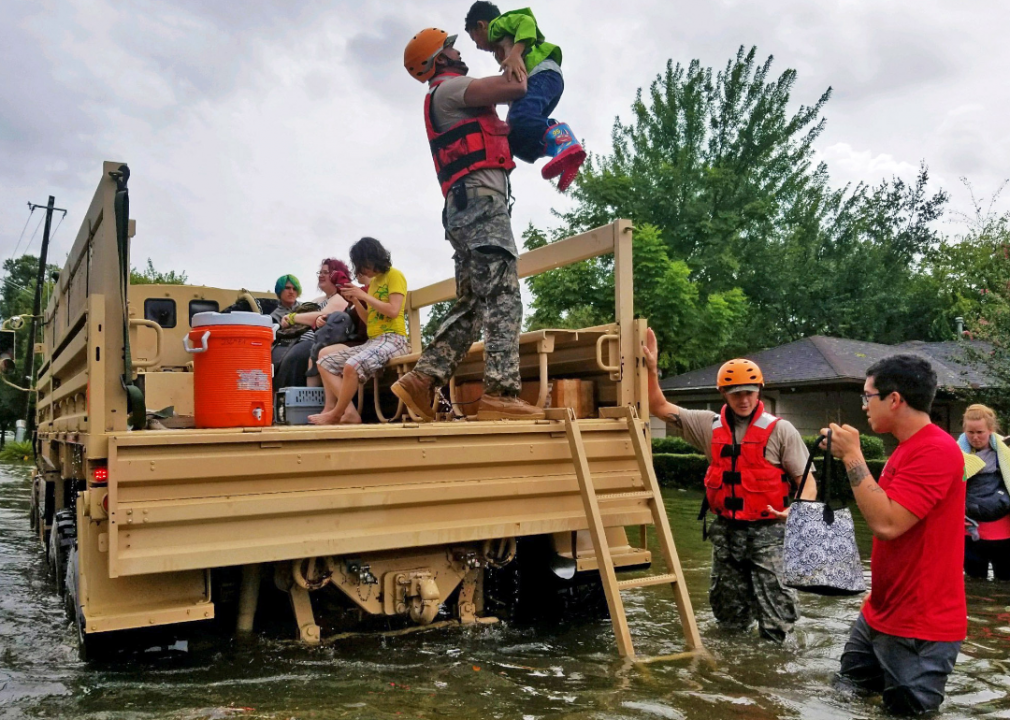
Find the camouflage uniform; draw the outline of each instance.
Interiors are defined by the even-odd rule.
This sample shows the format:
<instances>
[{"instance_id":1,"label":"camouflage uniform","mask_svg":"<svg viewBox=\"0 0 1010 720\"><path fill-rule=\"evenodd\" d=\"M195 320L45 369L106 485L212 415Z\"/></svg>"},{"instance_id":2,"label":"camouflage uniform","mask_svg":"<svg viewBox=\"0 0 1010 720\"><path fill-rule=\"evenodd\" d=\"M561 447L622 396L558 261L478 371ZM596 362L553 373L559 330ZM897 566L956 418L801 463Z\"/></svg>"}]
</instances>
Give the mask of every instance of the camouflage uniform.
<instances>
[{"instance_id":1,"label":"camouflage uniform","mask_svg":"<svg viewBox=\"0 0 1010 720\"><path fill-rule=\"evenodd\" d=\"M522 316L522 306L517 268L517 251L511 228L509 212L505 197L497 194L469 197L466 208L458 210L450 193L445 214L446 237L454 249L455 272L457 299L416 366L417 371L435 379L437 385L445 385L483 328L485 343L484 390L490 394L517 396L521 389L519 370L519 338Z\"/></svg>"},{"instance_id":2,"label":"camouflage uniform","mask_svg":"<svg viewBox=\"0 0 1010 720\"><path fill-rule=\"evenodd\" d=\"M762 636L780 642L784 641L798 617L796 592L781 583L783 568L782 550L786 523L779 521L742 522L716 517L710 529L710 536L713 546L713 559L709 597L714 616L721 626L746 631L756 617Z\"/></svg>"}]
</instances>

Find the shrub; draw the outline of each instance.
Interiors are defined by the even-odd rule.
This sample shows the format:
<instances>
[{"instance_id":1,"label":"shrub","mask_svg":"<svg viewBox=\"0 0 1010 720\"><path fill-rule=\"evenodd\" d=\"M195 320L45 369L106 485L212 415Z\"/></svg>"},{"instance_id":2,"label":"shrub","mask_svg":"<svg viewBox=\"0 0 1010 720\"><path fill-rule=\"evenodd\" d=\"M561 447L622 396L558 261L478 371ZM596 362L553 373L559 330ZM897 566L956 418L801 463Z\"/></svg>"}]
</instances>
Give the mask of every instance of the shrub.
<instances>
[{"instance_id":1,"label":"shrub","mask_svg":"<svg viewBox=\"0 0 1010 720\"><path fill-rule=\"evenodd\" d=\"M677 454L681 455L688 454L697 454L698 450L692 446L683 438L672 436L661 438L654 438L652 441L652 450L654 454Z\"/></svg>"},{"instance_id":2,"label":"shrub","mask_svg":"<svg viewBox=\"0 0 1010 720\"><path fill-rule=\"evenodd\" d=\"M653 455L653 463L659 484L663 487L670 487L694 489L701 489L708 463L704 455L696 454L683 454L661 453Z\"/></svg>"},{"instance_id":3,"label":"shrub","mask_svg":"<svg viewBox=\"0 0 1010 720\"><path fill-rule=\"evenodd\" d=\"M12 441L8 441L0 452L0 461L15 463L30 462L32 457L32 446L31 441L26 440L21 442Z\"/></svg>"}]
</instances>

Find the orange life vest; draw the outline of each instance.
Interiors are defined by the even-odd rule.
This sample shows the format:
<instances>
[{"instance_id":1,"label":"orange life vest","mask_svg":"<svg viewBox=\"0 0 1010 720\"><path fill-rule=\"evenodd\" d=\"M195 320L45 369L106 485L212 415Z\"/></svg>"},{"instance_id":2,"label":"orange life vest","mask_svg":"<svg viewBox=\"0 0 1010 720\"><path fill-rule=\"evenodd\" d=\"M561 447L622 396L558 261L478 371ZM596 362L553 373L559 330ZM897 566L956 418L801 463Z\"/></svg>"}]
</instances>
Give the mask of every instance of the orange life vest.
<instances>
[{"instance_id":1,"label":"orange life vest","mask_svg":"<svg viewBox=\"0 0 1010 720\"><path fill-rule=\"evenodd\" d=\"M728 409L725 405L713 422L712 460L705 477L707 503L713 512L725 518L744 521L757 521L775 518L767 509L768 504L780 512L785 508L791 488L790 480L783 469L772 464L765 458L765 450L770 436L779 418L765 412L763 403L759 402L741 444L735 442L733 424L727 417Z\"/></svg>"},{"instance_id":2,"label":"orange life vest","mask_svg":"<svg viewBox=\"0 0 1010 720\"><path fill-rule=\"evenodd\" d=\"M431 89L426 96L424 110L426 131L443 197L447 195L452 185L469 173L479 169L496 169L508 171L515 167L508 140L509 125L500 119L495 109L491 107L481 109L472 117L461 120L443 132L437 132L433 121L431 99L440 84L451 78L460 76L453 73L444 73L431 81Z\"/></svg>"}]
</instances>

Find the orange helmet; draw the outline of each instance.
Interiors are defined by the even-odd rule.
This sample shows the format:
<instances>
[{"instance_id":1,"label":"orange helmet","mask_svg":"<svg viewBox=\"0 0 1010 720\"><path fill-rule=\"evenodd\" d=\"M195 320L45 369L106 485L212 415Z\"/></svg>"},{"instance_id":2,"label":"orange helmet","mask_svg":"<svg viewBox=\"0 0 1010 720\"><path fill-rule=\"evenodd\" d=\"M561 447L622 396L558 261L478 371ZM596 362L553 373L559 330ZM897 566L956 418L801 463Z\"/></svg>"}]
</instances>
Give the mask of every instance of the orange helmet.
<instances>
[{"instance_id":1,"label":"orange helmet","mask_svg":"<svg viewBox=\"0 0 1010 720\"><path fill-rule=\"evenodd\" d=\"M760 389L764 384L763 374L757 364L748 359L733 359L723 364L720 368L717 375L717 389L739 387L738 391L744 390L743 386L757 386L753 389Z\"/></svg>"},{"instance_id":2,"label":"orange helmet","mask_svg":"<svg viewBox=\"0 0 1010 720\"><path fill-rule=\"evenodd\" d=\"M453 45L456 39L457 35L448 35L445 31L435 28L427 28L417 33L408 43L404 51L404 65L409 74L420 82L426 82L434 75L435 67L435 59L444 49Z\"/></svg>"}]
</instances>

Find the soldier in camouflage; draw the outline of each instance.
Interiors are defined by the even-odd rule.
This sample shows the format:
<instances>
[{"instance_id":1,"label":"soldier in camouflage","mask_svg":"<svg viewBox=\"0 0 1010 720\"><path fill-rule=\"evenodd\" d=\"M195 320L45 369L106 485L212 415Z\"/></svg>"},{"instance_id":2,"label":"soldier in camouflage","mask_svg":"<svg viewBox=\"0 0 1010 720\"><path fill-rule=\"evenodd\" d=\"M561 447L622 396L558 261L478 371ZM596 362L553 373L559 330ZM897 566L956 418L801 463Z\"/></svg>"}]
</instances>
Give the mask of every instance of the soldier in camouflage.
<instances>
[{"instance_id":1,"label":"soldier in camouflage","mask_svg":"<svg viewBox=\"0 0 1010 720\"><path fill-rule=\"evenodd\" d=\"M446 236L454 251L457 299L415 369L434 379L438 385L444 385L467 353L473 341L479 337L482 324L485 336L485 358L484 391L492 395L517 396L521 389L519 374L519 336L522 318L522 307L517 269L517 253L505 199L488 195L469 202L465 210L458 210L452 201L446 209Z\"/></svg>"},{"instance_id":2,"label":"soldier in camouflage","mask_svg":"<svg viewBox=\"0 0 1010 720\"><path fill-rule=\"evenodd\" d=\"M709 532L713 547L709 601L718 624L728 629L745 631L757 620L761 636L784 643L798 617L796 592L782 583L786 500L801 479L809 453L798 431L788 422L765 412L760 397L764 377L755 363L742 359L728 361L718 371L716 384L726 403L719 414L706 410L686 410L667 401L658 383L656 338L650 328L644 350L649 377L649 401L651 413L666 420L669 433L682 437L706 455L710 465L705 478L706 498L703 514L710 509L716 515ZM811 476L803 488L803 499L816 499L816 483Z\"/></svg>"},{"instance_id":3,"label":"soldier in camouflage","mask_svg":"<svg viewBox=\"0 0 1010 720\"><path fill-rule=\"evenodd\" d=\"M510 223L508 174L514 166L507 142L507 128L496 115L495 106L525 95L526 81L511 82L502 75L477 79L466 77L468 69L453 45L455 37L430 27L414 36L405 50L405 66L413 78L431 82L425 106L425 122L438 176L446 202L442 215L446 236L454 251L457 300L413 370L393 385L393 392L418 416L432 421L435 389L446 384L483 329L485 344L484 393L475 409L477 419L542 419L544 412L518 398L521 387L519 368L519 339L522 311L517 265L518 255Z\"/></svg>"}]
</instances>

